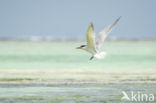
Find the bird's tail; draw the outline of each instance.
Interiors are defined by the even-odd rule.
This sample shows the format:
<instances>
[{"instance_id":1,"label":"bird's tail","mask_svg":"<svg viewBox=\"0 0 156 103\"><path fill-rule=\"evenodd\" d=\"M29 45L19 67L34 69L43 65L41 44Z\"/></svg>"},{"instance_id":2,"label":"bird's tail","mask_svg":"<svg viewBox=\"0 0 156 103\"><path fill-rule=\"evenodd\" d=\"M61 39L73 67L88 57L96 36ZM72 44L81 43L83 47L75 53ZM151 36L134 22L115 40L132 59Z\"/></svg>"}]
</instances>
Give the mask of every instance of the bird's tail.
<instances>
[{"instance_id":1,"label":"bird's tail","mask_svg":"<svg viewBox=\"0 0 156 103\"><path fill-rule=\"evenodd\" d=\"M94 55L94 57L98 59L102 59L106 56L106 52L101 52Z\"/></svg>"}]
</instances>

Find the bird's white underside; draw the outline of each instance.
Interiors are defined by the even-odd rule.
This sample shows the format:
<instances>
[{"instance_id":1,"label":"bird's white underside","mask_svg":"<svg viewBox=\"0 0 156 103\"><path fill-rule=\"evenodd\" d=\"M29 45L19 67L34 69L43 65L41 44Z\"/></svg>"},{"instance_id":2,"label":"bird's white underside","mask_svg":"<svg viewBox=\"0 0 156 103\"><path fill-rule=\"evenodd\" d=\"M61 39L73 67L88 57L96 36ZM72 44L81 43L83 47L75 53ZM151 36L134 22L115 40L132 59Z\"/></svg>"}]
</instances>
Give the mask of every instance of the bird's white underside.
<instances>
[{"instance_id":1,"label":"bird's white underside","mask_svg":"<svg viewBox=\"0 0 156 103\"><path fill-rule=\"evenodd\" d=\"M106 52L102 52L96 51L92 48L85 48L83 49L90 53L96 58L98 59L102 59L106 56Z\"/></svg>"},{"instance_id":2,"label":"bird's white underside","mask_svg":"<svg viewBox=\"0 0 156 103\"><path fill-rule=\"evenodd\" d=\"M99 52L101 53L97 53L93 56L98 59L102 59L106 56L106 52Z\"/></svg>"}]
</instances>

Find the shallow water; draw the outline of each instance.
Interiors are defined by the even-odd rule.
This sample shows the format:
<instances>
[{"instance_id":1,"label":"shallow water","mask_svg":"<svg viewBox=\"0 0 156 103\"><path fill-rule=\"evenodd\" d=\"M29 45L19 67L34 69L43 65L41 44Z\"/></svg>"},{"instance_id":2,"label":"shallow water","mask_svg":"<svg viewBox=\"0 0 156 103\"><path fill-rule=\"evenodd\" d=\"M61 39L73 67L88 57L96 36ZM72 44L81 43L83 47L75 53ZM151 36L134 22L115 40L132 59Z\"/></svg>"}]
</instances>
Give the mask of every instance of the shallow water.
<instances>
[{"instance_id":1,"label":"shallow water","mask_svg":"<svg viewBox=\"0 0 156 103\"><path fill-rule=\"evenodd\" d=\"M125 91L130 97L130 92L132 91L135 93L139 93L137 92L143 93L156 95L156 83L111 83L109 84L79 84L61 85L55 84L49 85L51 84L45 85L25 85L21 84L21 85L6 84L0 85L0 102L3 103L130 103L130 101L126 100L121 100L122 95L123 97L122 91ZM144 102L140 102L143 103L147 103L145 100Z\"/></svg>"},{"instance_id":2,"label":"shallow water","mask_svg":"<svg viewBox=\"0 0 156 103\"><path fill-rule=\"evenodd\" d=\"M156 67L155 63L156 61L156 42L154 41L111 41L107 41L105 42L101 51L106 51L107 55L105 59L100 60L94 59L91 61L88 59L92 56L90 54L84 51L75 49L75 47L76 47L82 44L86 44L83 42L46 42L42 41L42 42L20 41L8 41L4 42L0 42L0 48L1 46L0 55L0 70L3 69L35 69L39 70L39 69L43 70L48 69L114 69L112 70L119 69L133 69L131 70L140 69L155 69Z\"/></svg>"},{"instance_id":3,"label":"shallow water","mask_svg":"<svg viewBox=\"0 0 156 103\"><path fill-rule=\"evenodd\" d=\"M130 96L130 91L145 93L149 94L150 93L154 94L156 99L156 41L122 41L114 42L110 41L105 43L101 51L106 51L107 55L105 59L100 60L94 59L91 62L89 59L91 55L84 51L80 50L76 50L75 47L85 43L81 42L44 42L16 41L4 41L6 42L0 42L1 51L0 49L0 103L131 103L131 101L121 101L121 97L123 96L122 91L125 91ZM148 103L146 102L140 102L143 103Z\"/></svg>"}]
</instances>

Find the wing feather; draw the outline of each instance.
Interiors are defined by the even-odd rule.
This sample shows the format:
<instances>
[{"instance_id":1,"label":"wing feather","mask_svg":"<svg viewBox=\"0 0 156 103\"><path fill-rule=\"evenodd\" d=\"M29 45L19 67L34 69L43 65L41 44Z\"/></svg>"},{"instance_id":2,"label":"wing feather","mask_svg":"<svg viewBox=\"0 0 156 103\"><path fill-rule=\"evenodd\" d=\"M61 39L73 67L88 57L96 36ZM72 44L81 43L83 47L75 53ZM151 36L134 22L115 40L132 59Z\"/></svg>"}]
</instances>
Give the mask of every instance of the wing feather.
<instances>
[{"instance_id":1,"label":"wing feather","mask_svg":"<svg viewBox=\"0 0 156 103\"><path fill-rule=\"evenodd\" d=\"M92 23L91 23L88 28L87 31L86 35L87 45L88 48L92 48L95 49L96 48L95 45L95 36L94 27Z\"/></svg>"},{"instance_id":2,"label":"wing feather","mask_svg":"<svg viewBox=\"0 0 156 103\"><path fill-rule=\"evenodd\" d=\"M96 38L96 49L99 50L99 49L102 45L109 32L110 32L120 19L122 17L120 17L114 21L113 24L112 24L100 32L98 36Z\"/></svg>"}]
</instances>

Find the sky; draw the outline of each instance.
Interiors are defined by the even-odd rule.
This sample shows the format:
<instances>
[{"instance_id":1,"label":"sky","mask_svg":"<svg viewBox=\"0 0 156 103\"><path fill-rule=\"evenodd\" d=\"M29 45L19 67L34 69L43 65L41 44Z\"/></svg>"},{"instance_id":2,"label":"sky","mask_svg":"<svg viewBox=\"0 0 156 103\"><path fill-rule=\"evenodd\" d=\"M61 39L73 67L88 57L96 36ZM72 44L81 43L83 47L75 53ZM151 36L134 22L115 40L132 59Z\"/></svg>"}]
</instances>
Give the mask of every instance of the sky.
<instances>
[{"instance_id":1,"label":"sky","mask_svg":"<svg viewBox=\"0 0 156 103\"><path fill-rule=\"evenodd\" d=\"M156 0L0 0L0 38L9 37L9 38L24 37L40 37L69 38L84 38L89 24L93 22L96 34L109 25L114 22L117 18L121 16L121 19L110 34L109 37L120 38L156 38L156 12L155 14L156 8Z\"/></svg>"}]
</instances>

